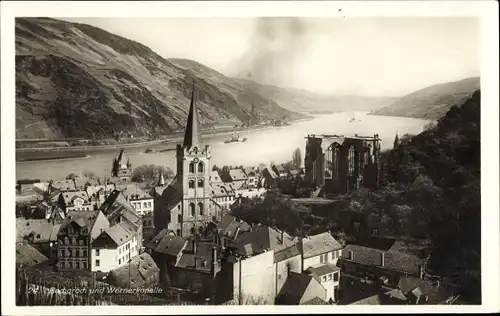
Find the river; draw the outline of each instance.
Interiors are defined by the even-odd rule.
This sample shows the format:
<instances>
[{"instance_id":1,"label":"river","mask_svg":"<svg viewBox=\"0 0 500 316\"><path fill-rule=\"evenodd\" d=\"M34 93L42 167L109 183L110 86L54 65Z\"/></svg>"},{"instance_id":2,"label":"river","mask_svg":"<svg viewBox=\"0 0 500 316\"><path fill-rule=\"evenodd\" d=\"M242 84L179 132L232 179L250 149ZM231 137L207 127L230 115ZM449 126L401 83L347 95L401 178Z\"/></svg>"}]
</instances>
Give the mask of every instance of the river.
<instances>
[{"instance_id":1,"label":"river","mask_svg":"<svg viewBox=\"0 0 500 316\"><path fill-rule=\"evenodd\" d=\"M212 154L212 165L233 165L256 166L260 163L280 163L291 159L294 149L299 147L304 155L306 142L305 137L309 134L334 134L371 136L378 133L382 140L381 145L382 149L391 148L397 130L400 136L406 133L413 134L419 134L429 121L418 119L367 115L367 112L355 112L355 116L358 121L348 122L354 113L343 112L334 114L316 115L312 120L296 122L291 125L287 126L252 131L240 132L240 136L248 138L246 142L240 143L225 144L224 140L228 139L230 135L210 135L203 138L203 143L210 145ZM85 158L80 158L34 161L16 161L16 179L40 179L44 181L51 179L63 179L67 175L73 172L78 174L84 171L92 171L98 176L103 177L105 173L109 176L113 158L117 155L119 150L115 149L94 151L89 149ZM125 154L130 160L134 168L142 164L154 164L168 166L175 172L175 151L144 153L145 148L160 149L173 146L171 145L159 144L125 149Z\"/></svg>"}]
</instances>

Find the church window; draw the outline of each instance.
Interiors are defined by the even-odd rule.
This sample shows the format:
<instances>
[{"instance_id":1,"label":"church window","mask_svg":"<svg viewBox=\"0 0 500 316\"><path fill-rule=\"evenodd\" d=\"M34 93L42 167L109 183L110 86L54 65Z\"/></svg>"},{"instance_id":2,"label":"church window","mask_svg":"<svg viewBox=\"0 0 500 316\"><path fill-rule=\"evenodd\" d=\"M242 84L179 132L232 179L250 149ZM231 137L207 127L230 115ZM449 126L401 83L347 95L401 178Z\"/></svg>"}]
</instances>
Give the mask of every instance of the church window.
<instances>
[{"instance_id":1,"label":"church window","mask_svg":"<svg viewBox=\"0 0 500 316\"><path fill-rule=\"evenodd\" d=\"M198 182L198 188L203 188L204 187L204 183L203 179L199 179Z\"/></svg>"},{"instance_id":2,"label":"church window","mask_svg":"<svg viewBox=\"0 0 500 316\"><path fill-rule=\"evenodd\" d=\"M190 211L190 214L191 216L195 216L195 205L194 203L190 203L189 207Z\"/></svg>"},{"instance_id":3,"label":"church window","mask_svg":"<svg viewBox=\"0 0 500 316\"><path fill-rule=\"evenodd\" d=\"M337 180L339 179L339 166L340 152L340 148L338 144L335 144L335 146L333 152L333 171L334 179Z\"/></svg>"},{"instance_id":4,"label":"church window","mask_svg":"<svg viewBox=\"0 0 500 316\"><path fill-rule=\"evenodd\" d=\"M203 162L199 162L198 165L198 173L203 173L204 171L204 166Z\"/></svg>"},{"instance_id":5,"label":"church window","mask_svg":"<svg viewBox=\"0 0 500 316\"><path fill-rule=\"evenodd\" d=\"M195 166L193 162L192 161L189 165L189 173L194 173L195 171Z\"/></svg>"},{"instance_id":6,"label":"church window","mask_svg":"<svg viewBox=\"0 0 500 316\"><path fill-rule=\"evenodd\" d=\"M189 188L195 188L195 181L193 180L189 180Z\"/></svg>"},{"instance_id":7,"label":"church window","mask_svg":"<svg viewBox=\"0 0 500 316\"><path fill-rule=\"evenodd\" d=\"M332 178L333 168L333 149L334 145L332 144L333 145L329 146L325 154L325 179L330 179Z\"/></svg>"},{"instance_id":8,"label":"church window","mask_svg":"<svg viewBox=\"0 0 500 316\"><path fill-rule=\"evenodd\" d=\"M204 210L203 209L203 203L199 202L201 203L198 203L198 210L200 215L203 215Z\"/></svg>"},{"instance_id":9,"label":"church window","mask_svg":"<svg viewBox=\"0 0 500 316\"><path fill-rule=\"evenodd\" d=\"M348 172L350 176L353 176L355 172L356 164L356 160L355 158L356 154L354 146L350 146L349 148L348 165Z\"/></svg>"}]
</instances>

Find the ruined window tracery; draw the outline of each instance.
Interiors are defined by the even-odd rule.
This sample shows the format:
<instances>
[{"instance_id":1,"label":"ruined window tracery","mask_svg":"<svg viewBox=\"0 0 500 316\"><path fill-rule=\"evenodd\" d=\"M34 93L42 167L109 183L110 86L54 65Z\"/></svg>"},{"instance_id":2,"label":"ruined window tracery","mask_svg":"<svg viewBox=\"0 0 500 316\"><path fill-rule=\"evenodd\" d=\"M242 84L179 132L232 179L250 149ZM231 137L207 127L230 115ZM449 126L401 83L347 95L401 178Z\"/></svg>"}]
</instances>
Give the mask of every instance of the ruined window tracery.
<instances>
[{"instance_id":1,"label":"ruined window tracery","mask_svg":"<svg viewBox=\"0 0 500 316\"><path fill-rule=\"evenodd\" d=\"M355 147L351 145L349 148L348 155L348 172L349 176L353 176L355 174L356 164L356 152Z\"/></svg>"}]
</instances>

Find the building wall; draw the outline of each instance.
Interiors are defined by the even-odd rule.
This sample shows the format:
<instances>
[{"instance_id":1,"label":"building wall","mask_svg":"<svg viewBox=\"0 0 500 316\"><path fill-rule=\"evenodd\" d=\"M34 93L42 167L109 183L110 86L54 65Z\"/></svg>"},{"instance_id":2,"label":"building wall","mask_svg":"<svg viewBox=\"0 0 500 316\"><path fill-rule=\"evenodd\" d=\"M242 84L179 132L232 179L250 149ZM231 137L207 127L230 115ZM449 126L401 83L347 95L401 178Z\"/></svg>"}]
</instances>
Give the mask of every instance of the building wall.
<instances>
[{"instance_id":1,"label":"building wall","mask_svg":"<svg viewBox=\"0 0 500 316\"><path fill-rule=\"evenodd\" d=\"M120 267L128 263L128 260L138 255L137 237L133 237L133 239L116 248L93 248L91 251L91 267L92 271L108 272L112 270ZM97 260L99 260L99 265L97 265ZM126 248L128 244L129 249Z\"/></svg>"},{"instance_id":2,"label":"building wall","mask_svg":"<svg viewBox=\"0 0 500 316\"><path fill-rule=\"evenodd\" d=\"M307 270L308 268L312 266L317 265L324 263L328 263L332 264L336 266L338 261L338 259L342 254L342 250L335 250L337 251L330 252L316 256L308 258L304 258L303 263L303 270ZM321 257L326 254L327 255L327 259L325 262L321 262Z\"/></svg>"},{"instance_id":3,"label":"building wall","mask_svg":"<svg viewBox=\"0 0 500 316\"><path fill-rule=\"evenodd\" d=\"M73 225L73 233L68 233L64 231L58 234L57 251L57 265L60 270L72 270L76 269L85 270L89 270L90 235L75 227L78 225Z\"/></svg>"},{"instance_id":4,"label":"building wall","mask_svg":"<svg viewBox=\"0 0 500 316\"><path fill-rule=\"evenodd\" d=\"M205 273L191 269L180 268L169 265L167 267L168 273L172 287L176 287L186 289L193 291L200 291L204 295L209 296L216 292L216 286L215 279L211 273Z\"/></svg>"},{"instance_id":5,"label":"building wall","mask_svg":"<svg viewBox=\"0 0 500 316\"><path fill-rule=\"evenodd\" d=\"M288 264L290 264L290 272L302 273L302 258L299 253L298 255L279 262L275 263L276 269L276 296L280 292L288 277Z\"/></svg>"},{"instance_id":6,"label":"building wall","mask_svg":"<svg viewBox=\"0 0 500 316\"><path fill-rule=\"evenodd\" d=\"M276 293L276 281L276 269L274 263L274 251L268 251L263 253L240 261L234 264L233 272L234 286L233 284L234 297L236 300L241 299L243 304L246 302L257 301L261 304L274 304L274 301Z\"/></svg>"},{"instance_id":7,"label":"building wall","mask_svg":"<svg viewBox=\"0 0 500 316\"><path fill-rule=\"evenodd\" d=\"M130 199L131 204L138 214L142 216L150 212L153 212L154 208L154 200L152 197L148 199Z\"/></svg>"},{"instance_id":8,"label":"building wall","mask_svg":"<svg viewBox=\"0 0 500 316\"><path fill-rule=\"evenodd\" d=\"M99 211L91 229L90 235L92 241L99 236L102 232L103 231L110 227L110 225L109 221L104 214L100 211Z\"/></svg>"}]
</instances>

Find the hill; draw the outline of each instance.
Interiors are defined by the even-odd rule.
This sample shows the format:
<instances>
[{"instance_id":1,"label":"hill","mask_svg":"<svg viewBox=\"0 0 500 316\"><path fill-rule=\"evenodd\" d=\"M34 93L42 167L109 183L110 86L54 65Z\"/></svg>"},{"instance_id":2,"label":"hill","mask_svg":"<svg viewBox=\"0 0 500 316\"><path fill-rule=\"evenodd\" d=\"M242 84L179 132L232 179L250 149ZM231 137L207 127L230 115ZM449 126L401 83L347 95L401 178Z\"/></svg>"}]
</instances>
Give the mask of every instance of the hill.
<instances>
[{"instance_id":1,"label":"hill","mask_svg":"<svg viewBox=\"0 0 500 316\"><path fill-rule=\"evenodd\" d=\"M480 77L474 77L452 82L438 84L419 90L396 100L388 106L372 112L373 115L397 116L430 119L437 119L443 116L453 105L462 103L471 93L480 88Z\"/></svg>"},{"instance_id":2,"label":"hill","mask_svg":"<svg viewBox=\"0 0 500 316\"><path fill-rule=\"evenodd\" d=\"M249 89L236 81L202 65L191 71L178 66L160 56L144 45L92 26L46 18L17 18L15 25L16 53L16 139L33 138L110 137L122 132L142 136L152 133L170 133L184 129L194 79L196 90L196 96L202 124L209 126L241 124L251 119L253 106L264 119L300 118L304 116L280 107L276 102Z\"/></svg>"}]
</instances>

